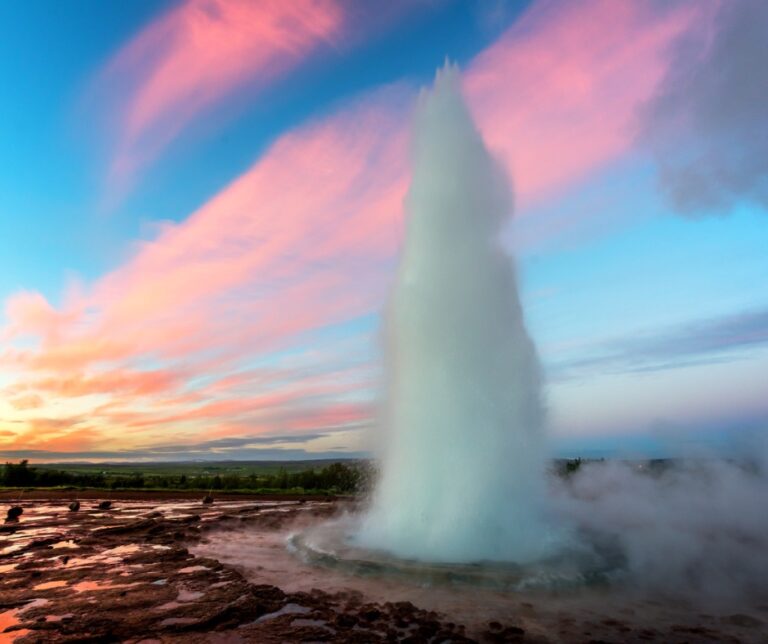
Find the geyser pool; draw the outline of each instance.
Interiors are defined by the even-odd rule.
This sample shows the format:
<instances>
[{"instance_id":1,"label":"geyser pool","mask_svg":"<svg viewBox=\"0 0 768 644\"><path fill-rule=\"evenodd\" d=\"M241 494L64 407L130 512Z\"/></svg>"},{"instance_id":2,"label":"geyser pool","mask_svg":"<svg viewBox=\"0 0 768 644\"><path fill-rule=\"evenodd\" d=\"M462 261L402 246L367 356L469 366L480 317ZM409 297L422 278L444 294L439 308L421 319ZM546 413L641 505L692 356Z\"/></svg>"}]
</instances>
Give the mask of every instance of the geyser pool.
<instances>
[{"instance_id":1,"label":"geyser pool","mask_svg":"<svg viewBox=\"0 0 768 644\"><path fill-rule=\"evenodd\" d=\"M378 424L381 472L369 509L352 539L355 545L425 561L454 562L498 561L527 562L552 554L555 539L546 519L544 481L545 455L539 362L524 323L513 263L502 248L498 235L511 208L511 191L503 170L486 148L461 95L458 69L447 64L437 75L433 88L422 92L415 117L412 181L406 202L407 231L395 285L385 316L385 404Z\"/></svg>"}]
</instances>

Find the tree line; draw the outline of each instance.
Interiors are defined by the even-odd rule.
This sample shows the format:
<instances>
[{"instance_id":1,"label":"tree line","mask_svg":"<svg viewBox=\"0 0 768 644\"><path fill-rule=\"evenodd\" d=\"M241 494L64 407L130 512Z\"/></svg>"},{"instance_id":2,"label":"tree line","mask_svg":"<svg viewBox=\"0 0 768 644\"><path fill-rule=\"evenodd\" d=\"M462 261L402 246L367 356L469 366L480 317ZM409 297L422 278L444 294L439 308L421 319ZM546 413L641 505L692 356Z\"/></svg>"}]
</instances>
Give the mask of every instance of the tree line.
<instances>
[{"instance_id":1,"label":"tree line","mask_svg":"<svg viewBox=\"0 0 768 644\"><path fill-rule=\"evenodd\" d=\"M360 491L369 476L366 470L361 464L348 465L341 463L334 463L318 470L312 469L290 472L283 468L272 474L185 475L149 474L138 472L127 474L112 474L105 472L79 472L31 467L26 459L18 463L7 462L0 473L0 487L81 487L115 489L183 489L207 491L212 490L242 490L266 492L278 491L299 492L316 492L348 494Z\"/></svg>"}]
</instances>

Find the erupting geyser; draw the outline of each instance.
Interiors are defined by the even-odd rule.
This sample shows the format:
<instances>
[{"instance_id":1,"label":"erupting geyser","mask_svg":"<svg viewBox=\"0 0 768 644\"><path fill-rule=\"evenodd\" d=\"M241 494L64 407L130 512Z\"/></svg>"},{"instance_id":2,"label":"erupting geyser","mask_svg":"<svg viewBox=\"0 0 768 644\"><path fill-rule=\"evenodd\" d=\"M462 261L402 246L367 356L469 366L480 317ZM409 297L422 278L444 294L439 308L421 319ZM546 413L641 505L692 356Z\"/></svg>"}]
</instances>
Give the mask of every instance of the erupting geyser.
<instances>
[{"instance_id":1,"label":"erupting geyser","mask_svg":"<svg viewBox=\"0 0 768 644\"><path fill-rule=\"evenodd\" d=\"M545 454L539 362L523 319L513 264L502 248L498 235L511 208L511 193L504 171L488 152L461 96L459 70L447 64L437 75L433 89L423 92L417 109L413 146L413 176L407 200L407 231L400 267L387 313L385 333L386 385L384 410L378 426L381 440L381 471L372 502L355 540L358 545L387 551L399 557L444 562L506 561L527 562L552 553L552 539L543 510Z\"/></svg>"}]
</instances>

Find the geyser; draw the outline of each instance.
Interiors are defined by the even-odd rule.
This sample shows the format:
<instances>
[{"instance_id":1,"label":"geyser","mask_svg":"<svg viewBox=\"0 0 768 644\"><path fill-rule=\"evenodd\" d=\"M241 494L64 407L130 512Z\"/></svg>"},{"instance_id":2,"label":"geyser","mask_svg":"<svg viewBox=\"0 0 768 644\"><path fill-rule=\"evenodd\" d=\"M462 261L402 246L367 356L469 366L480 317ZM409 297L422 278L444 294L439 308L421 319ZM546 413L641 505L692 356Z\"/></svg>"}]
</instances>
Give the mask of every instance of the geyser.
<instances>
[{"instance_id":1,"label":"geyser","mask_svg":"<svg viewBox=\"0 0 768 644\"><path fill-rule=\"evenodd\" d=\"M357 545L386 551L398 557L443 562L507 561L528 562L552 553L554 540L545 515L543 413L539 365L535 349L525 327L513 264L502 248L498 235L511 208L511 192L504 172L486 148L461 95L459 71L448 64L437 75L433 88L422 92L415 117L412 181L406 203L407 230L398 273L385 318L385 402L378 427L381 451L380 478L355 540Z\"/></svg>"}]
</instances>

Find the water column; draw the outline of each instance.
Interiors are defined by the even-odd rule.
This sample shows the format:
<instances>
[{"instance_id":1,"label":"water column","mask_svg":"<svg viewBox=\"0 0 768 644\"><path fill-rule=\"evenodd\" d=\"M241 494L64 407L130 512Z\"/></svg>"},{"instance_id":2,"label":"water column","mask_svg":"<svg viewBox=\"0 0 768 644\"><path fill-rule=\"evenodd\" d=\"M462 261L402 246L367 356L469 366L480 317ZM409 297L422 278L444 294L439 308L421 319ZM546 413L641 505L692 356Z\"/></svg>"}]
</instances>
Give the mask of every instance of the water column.
<instances>
[{"instance_id":1,"label":"water column","mask_svg":"<svg viewBox=\"0 0 768 644\"><path fill-rule=\"evenodd\" d=\"M535 349L525 327L513 262L500 245L499 233L511 209L511 193L505 173L486 148L461 95L459 70L447 64L437 75L433 88L422 92L415 117L412 151L413 176L406 204L406 237L396 281L385 315L385 385L383 411L377 426L381 472L369 511L355 540L361 546L385 550L400 557L449 562L492 561L529 561L548 553L551 539L543 517L545 453L540 369Z\"/></svg>"}]
</instances>

